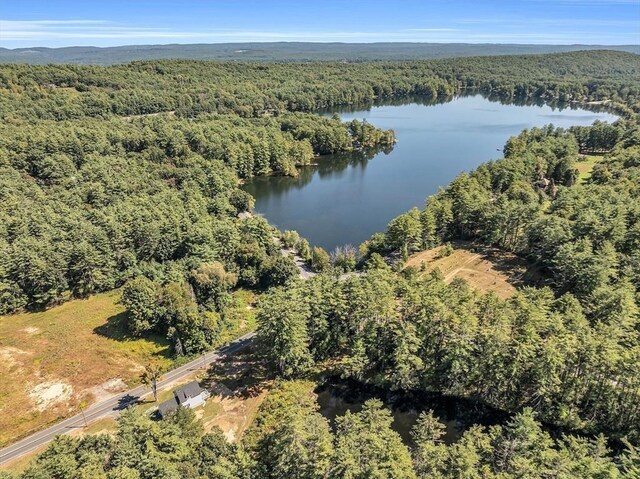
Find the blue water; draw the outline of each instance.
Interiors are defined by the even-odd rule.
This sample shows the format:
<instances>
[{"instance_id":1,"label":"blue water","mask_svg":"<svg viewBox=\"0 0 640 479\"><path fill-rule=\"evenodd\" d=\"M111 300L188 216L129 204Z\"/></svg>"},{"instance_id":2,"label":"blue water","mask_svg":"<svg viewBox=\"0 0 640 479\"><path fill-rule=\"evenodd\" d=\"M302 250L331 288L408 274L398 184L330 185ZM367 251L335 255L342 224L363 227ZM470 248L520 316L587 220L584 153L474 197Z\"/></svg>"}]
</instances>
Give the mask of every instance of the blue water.
<instances>
[{"instance_id":1,"label":"blue water","mask_svg":"<svg viewBox=\"0 0 640 479\"><path fill-rule=\"evenodd\" d=\"M337 246L347 244L357 245L378 231L383 231L391 219L415 206L422 207L426 198L445 186L462 171L468 171L489 160L502 157L502 149L507 139L527 128L549 124L565 128L576 125L590 125L596 120L612 122L618 117L610 113L546 106L520 106L497 103L478 95L458 98L447 103L431 105L416 104L377 106L367 109L340 110L341 120L364 119L382 129L394 129L398 142L391 152L381 152L368 159L359 154L327 156L317 161L319 165L303 168L298 178L280 177L255 178L244 188L256 198L255 210L279 228L296 230L313 244L331 251Z\"/></svg>"}]
</instances>

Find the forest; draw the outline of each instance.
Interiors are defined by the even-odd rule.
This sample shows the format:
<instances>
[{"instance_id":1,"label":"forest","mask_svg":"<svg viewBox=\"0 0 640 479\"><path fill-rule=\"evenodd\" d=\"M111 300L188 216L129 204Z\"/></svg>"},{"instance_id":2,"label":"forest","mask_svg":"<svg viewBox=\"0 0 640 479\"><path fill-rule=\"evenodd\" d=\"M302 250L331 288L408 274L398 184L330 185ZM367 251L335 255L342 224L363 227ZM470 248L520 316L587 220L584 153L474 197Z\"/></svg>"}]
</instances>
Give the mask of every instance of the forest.
<instances>
[{"instance_id":1,"label":"forest","mask_svg":"<svg viewBox=\"0 0 640 479\"><path fill-rule=\"evenodd\" d=\"M253 425L241 441L230 444L220 431L203 434L202 424L191 410L182 408L161 422L132 411L126 411L119 420L116 435L90 435L81 439L60 436L20 475L18 479L82 478L103 479L184 479L216 478L225 479L273 478L312 479L371 479L466 478L472 479L537 478L609 478L638 477L638 450L630 450L612 461L602 436L593 440L572 436L554 439L537 423L531 410L525 409L506 424L485 430L478 427L470 428L454 445L442 443L443 426L430 412L421 414L412 431L412 444L407 447L391 427L392 417L378 400L370 400L359 413L348 413L338 419L335 430L331 430L326 419L321 415L305 381L283 381L278 384L260 409ZM0 479L14 479L12 475L0 471Z\"/></svg>"},{"instance_id":2,"label":"forest","mask_svg":"<svg viewBox=\"0 0 640 479\"><path fill-rule=\"evenodd\" d=\"M0 74L0 314L43 309L67 300L121 287L131 335L159 333L170 338L176 355L190 355L209 349L224 316L232 289L240 286L260 291L258 341L260 352L279 379L244 439L229 445L219 433L206 433L189 411L181 410L170 420L157 422L131 411L121 416L117 435L58 439L19 477L23 478L79 478L226 477L230 478L635 477L640 474L640 314L640 128L640 56L606 51L543 55L350 64L322 63L231 63L172 60L138 62L110 67L3 65ZM618 122L564 130L551 127L526 130L506 142L503 158L461 175L418 208L401 215L357 250L345 248L330 255L291 232L280 233L260 217L238 215L251 210L254 199L239 188L243 180L260 175L296 175L319 154L393 147L394 134L363 122L345 122L313 113L324 107L415 95L441 99L472 90L508 101L604 102L623 117ZM512 415L504 425L470 428L454 444L444 444L441 424L428 411L421 415L408 445L392 430L390 412L377 400L339 419L334 429L319 413L306 381L327 369L340 376L393 391L431 391L479 400ZM426 277L401 265L411 253L461 239L509 250L537 265L545 286L526 287L507 300L474 290L461 280L446 284L437 270ZM282 255L275 238L296 249L321 274L302 282L292 258ZM603 155L587 182L579 181L575 163L585 154ZM360 270L345 280L343 272Z\"/></svg>"},{"instance_id":3,"label":"forest","mask_svg":"<svg viewBox=\"0 0 640 479\"><path fill-rule=\"evenodd\" d=\"M289 42L255 42L124 46L106 47L76 46L55 48L39 47L17 48L0 48L0 63L53 64L76 64L109 65L140 60L180 59L203 60L250 61L273 62L344 61L355 62L389 60L413 60L490 55L513 55L555 53L588 50L614 50L640 54L640 47L636 45L588 45L500 44L425 43L421 42L331 43Z\"/></svg>"}]
</instances>

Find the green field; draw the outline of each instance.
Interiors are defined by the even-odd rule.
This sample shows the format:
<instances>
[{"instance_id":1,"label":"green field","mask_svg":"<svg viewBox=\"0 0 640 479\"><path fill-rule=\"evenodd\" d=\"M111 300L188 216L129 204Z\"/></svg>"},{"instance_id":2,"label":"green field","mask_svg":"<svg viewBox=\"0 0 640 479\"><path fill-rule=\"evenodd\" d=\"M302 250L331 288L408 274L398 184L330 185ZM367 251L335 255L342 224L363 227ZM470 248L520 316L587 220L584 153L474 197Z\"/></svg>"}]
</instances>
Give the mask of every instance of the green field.
<instances>
[{"instance_id":1,"label":"green field","mask_svg":"<svg viewBox=\"0 0 640 479\"><path fill-rule=\"evenodd\" d=\"M174 362L168 341L162 337L131 338L126 331L124 307L118 303L119 291L113 291L81 300L74 300L43 312L18 314L0 317L0 395L0 446L10 443L62 418L78 413L78 404L84 402L89 405L138 383L140 374L146 363L157 362L164 368L170 368ZM238 290L234 295L235 303L216 343L223 344L255 328L255 321L251 304L254 300L253 293Z\"/></svg>"},{"instance_id":2,"label":"green field","mask_svg":"<svg viewBox=\"0 0 640 479\"><path fill-rule=\"evenodd\" d=\"M594 166L603 156L591 155L585 155L583 159L575 163L575 166L579 173L579 182L585 183L591 176L592 171Z\"/></svg>"}]
</instances>

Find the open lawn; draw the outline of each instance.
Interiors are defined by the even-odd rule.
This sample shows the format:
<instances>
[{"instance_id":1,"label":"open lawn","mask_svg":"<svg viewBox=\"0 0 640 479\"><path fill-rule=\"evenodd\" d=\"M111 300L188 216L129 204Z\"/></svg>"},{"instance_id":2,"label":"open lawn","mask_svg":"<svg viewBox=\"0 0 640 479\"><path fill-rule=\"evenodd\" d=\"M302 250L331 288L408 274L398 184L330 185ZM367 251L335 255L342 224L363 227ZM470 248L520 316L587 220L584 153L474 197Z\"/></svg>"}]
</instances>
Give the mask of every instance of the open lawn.
<instances>
[{"instance_id":1,"label":"open lawn","mask_svg":"<svg viewBox=\"0 0 640 479\"><path fill-rule=\"evenodd\" d=\"M510 253L487 247L477 245L467 242L455 242L453 252L448 256L443 255L443 246L413 254L407 261L405 267L413 267L425 274L438 268L444 276L445 282L449 283L455 278L461 278L467 281L472 287L482 291L492 291L501 298L506 298L514 294L517 287L526 284L536 283L539 279L535 270L529 267L524 260Z\"/></svg>"},{"instance_id":2,"label":"open lawn","mask_svg":"<svg viewBox=\"0 0 640 479\"><path fill-rule=\"evenodd\" d=\"M234 441L238 440L254 420L260 405L266 397L272 384L271 378L263 364L249 348L237 354L226 358L212 367L202 384L211 391L212 395L203 409L202 414L197 414L202 418L206 431L210 431L215 427L220 428L229 441Z\"/></svg>"},{"instance_id":3,"label":"open lawn","mask_svg":"<svg viewBox=\"0 0 640 479\"><path fill-rule=\"evenodd\" d=\"M263 364L250 348L226 357L221 361L213 365L207 370L194 371L191 375L160 390L158 394L158 402L154 402L151 396L144 398L147 399L134 407L147 414L152 414L156 408L158 404L171 398L176 388L195 379L212 394L203 406L194 409L196 416L201 419L206 433L215 428L219 428L230 442L237 441L251 424L257 413L259 407L269 393L272 382L267 370ZM115 421L112 425L112 431L116 426Z\"/></svg>"},{"instance_id":4,"label":"open lawn","mask_svg":"<svg viewBox=\"0 0 640 479\"><path fill-rule=\"evenodd\" d=\"M148 362L157 362L164 368L170 368L173 363L170 345L164 337L131 338L126 331L124 308L118 303L119 291L113 291L81 300L74 300L42 312L18 314L0 317L0 423L0 446L6 445L61 419L78 412L79 403L91 404L138 384L140 374ZM255 328L252 293L238 290L234 295L235 301L220 334L216 346L227 342Z\"/></svg>"},{"instance_id":5,"label":"open lawn","mask_svg":"<svg viewBox=\"0 0 640 479\"><path fill-rule=\"evenodd\" d=\"M595 164L602 159L602 155L584 155L584 157L579 161L574 164L579 173L578 182L584 182L588 180L591 176L592 171Z\"/></svg>"}]
</instances>

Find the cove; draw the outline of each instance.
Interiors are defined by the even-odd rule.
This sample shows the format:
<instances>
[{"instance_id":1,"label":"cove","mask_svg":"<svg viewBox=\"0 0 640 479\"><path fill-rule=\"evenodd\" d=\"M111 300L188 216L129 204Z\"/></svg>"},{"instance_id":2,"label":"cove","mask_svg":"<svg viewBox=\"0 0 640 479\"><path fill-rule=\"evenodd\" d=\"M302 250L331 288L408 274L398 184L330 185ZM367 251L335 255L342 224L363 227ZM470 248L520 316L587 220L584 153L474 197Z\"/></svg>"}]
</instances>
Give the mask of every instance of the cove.
<instances>
[{"instance_id":1,"label":"cove","mask_svg":"<svg viewBox=\"0 0 640 479\"><path fill-rule=\"evenodd\" d=\"M281 230L296 230L311 243L331 251L337 246L351 244L356 246L376 232L384 230L391 219L415 206L422 207L426 198L445 186L462 171L469 171L489 160L501 158L503 145L509 137L520 133L523 129L550 124L565 128L576 125L590 125L596 120L614 122L618 117L607 112L557 106L505 104L477 95L456 98L446 103L432 104L413 101L403 104L384 104L368 107L358 106L327 111L321 114L338 113L343 121L365 119L376 127L394 130L398 141L393 149L372 153L360 152L322 157L317 160L317 165L302 168L298 177L262 177L251 180L243 188L256 198L255 211Z\"/></svg>"}]
</instances>

